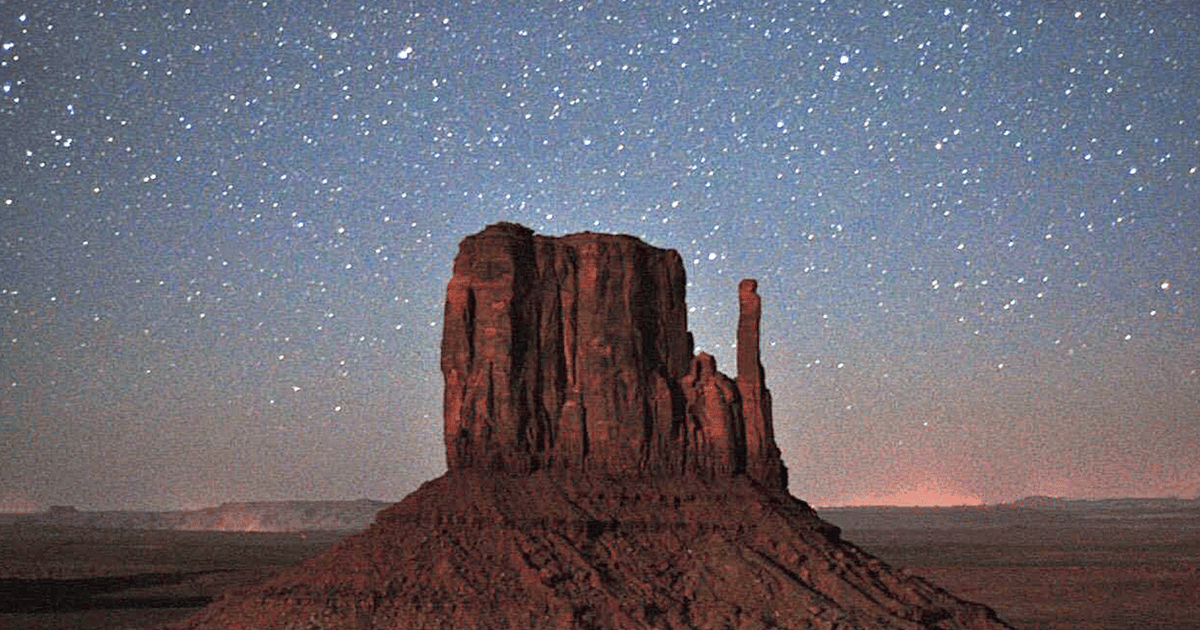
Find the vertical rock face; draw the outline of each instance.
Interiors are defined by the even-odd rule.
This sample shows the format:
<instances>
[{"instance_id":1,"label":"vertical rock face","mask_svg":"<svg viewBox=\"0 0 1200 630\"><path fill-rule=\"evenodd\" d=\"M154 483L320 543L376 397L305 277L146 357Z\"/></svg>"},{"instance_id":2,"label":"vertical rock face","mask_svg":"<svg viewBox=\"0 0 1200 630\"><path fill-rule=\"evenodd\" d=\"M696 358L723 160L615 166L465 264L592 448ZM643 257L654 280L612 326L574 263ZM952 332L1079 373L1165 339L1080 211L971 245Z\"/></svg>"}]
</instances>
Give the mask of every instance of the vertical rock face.
<instances>
[{"instance_id":1,"label":"vertical rock face","mask_svg":"<svg viewBox=\"0 0 1200 630\"><path fill-rule=\"evenodd\" d=\"M531 230L514 224L496 224L462 241L447 291L442 357L445 386L444 414L447 461L451 469L478 468L519 473L545 469L614 476L729 475L745 473L764 484L783 489L787 481L771 427L770 400L758 358L759 303L754 281L742 281L742 316L738 329L739 363L737 382L719 373L710 355L692 356L693 346L686 322L685 277L681 258L676 251L656 248L630 236L584 233L555 238L535 235Z\"/></svg>"},{"instance_id":2,"label":"vertical rock face","mask_svg":"<svg viewBox=\"0 0 1200 630\"><path fill-rule=\"evenodd\" d=\"M771 395L765 384L765 374L760 358L760 341L761 299L757 294L757 280L745 279L739 283L739 317L737 335L737 385L745 418L747 471L750 476L770 486L785 488L787 484L786 473L774 438Z\"/></svg>"}]
</instances>

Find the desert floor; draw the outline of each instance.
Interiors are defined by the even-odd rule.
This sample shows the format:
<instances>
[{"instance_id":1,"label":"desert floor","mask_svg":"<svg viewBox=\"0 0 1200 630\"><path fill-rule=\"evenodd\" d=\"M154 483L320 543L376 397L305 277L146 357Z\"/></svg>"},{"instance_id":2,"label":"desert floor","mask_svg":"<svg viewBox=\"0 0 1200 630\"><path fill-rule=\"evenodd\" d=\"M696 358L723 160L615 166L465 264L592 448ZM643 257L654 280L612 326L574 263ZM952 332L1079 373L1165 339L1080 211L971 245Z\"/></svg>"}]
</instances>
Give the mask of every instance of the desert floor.
<instances>
[{"instance_id":1,"label":"desert floor","mask_svg":"<svg viewBox=\"0 0 1200 630\"><path fill-rule=\"evenodd\" d=\"M820 509L822 517L842 527L845 538L893 565L924 577L961 597L991 606L1005 620L1021 630L1123 630L1146 628L1178 630L1200 628L1200 502L1113 502L1069 503L1063 507L865 508Z\"/></svg>"},{"instance_id":2,"label":"desert floor","mask_svg":"<svg viewBox=\"0 0 1200 630\"><path fill-rule=\"evenodd\" d=\"M843 528L843 537L896 567L926 578L964 598L989 605L1020 630L1124 630L1133 628L1196 629L1200 621L1200 502L1107 502L1085 505L985 508L825 508L820 515ZM15 630L80 630L152 627L189 614L227 589L254 584L274 572L326 550L347 532L311 532L302 534L194 532L90 529L24 524L17 520L0 524L0 627Z\"/></svg>"}]
</instances>

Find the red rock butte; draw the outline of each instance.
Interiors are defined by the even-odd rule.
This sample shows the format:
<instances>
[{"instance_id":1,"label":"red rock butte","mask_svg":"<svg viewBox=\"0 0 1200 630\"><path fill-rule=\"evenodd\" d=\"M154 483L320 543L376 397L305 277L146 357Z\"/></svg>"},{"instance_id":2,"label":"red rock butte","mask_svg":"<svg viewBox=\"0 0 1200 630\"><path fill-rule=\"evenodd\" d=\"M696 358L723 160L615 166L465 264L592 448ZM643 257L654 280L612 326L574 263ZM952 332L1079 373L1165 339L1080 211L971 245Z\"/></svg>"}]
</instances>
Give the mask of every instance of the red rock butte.
<instances>
[{"instance_id":1,"label":"red rock butte","mask_svg":"<svg viewBox=\"0 0 1200 630\"><path fill-rule=\"evenodd\" d=\"M786 472L774 440L770 397L759 356L760 301L755 280L740 282L736 380L721 374L708 354L695 355L686 322L684 270L679 255L626 236L585 233L550 239L517 225L499 223L463 240L447 292L442 364L445 381L445 443L449 471L378 514L370 528L338 543L334 548L253 588L232 592L174 628L190 630L539 629L711 628L776 629L1002 630L1008 627L988 608L964 601L918 578L898 571L840 538L839 531L786 491Z\"/></svg>"},{"instance_id":2,"label":"red rock butte","mask_svg":"<svg viewBox=\"0 0 1200 630\"><path fill-rule=\"evenodd\" d=\"M786 489L786 472L773 436L770 398L758 353L761 307L755 280L743 280L739 288L738 367L736 380L719 373L710 354L693 355L693 339L687 328L684 267L677 251L655 248L631 236L585 233L556 238L536 235L523 226L501 223L463 240L447 291L441 365L445 380L444 420L447 464L451 470L476 468L517 473L539 470L614 477L727 476L743 474L768 487Z\"/></svg>"}]
</instances>

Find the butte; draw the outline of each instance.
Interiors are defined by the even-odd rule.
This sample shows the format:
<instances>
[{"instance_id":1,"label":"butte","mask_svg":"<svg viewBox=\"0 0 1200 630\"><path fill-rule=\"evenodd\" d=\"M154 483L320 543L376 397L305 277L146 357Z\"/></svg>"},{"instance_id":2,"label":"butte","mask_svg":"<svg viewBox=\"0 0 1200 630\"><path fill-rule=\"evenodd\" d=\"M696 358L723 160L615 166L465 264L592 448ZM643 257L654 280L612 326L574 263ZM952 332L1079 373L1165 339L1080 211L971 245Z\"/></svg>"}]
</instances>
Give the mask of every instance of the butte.
<instances>
[{"instance_id":1,"label":"butte","mask_svg":"<svg viewBox=\"0 0 1200 630\"><path fill-rule=\"evenodd\" d=\"M251 589L227 594L176 628L238 630L489 629L516 628L957 629L1009 629L989 608L968 603L916 577L899 572L839 537L839 531L787 491L787 474L773 435L770 395L759 358L760 299L754 279L740 282L736 379L718 372L711 355L695 354L686 322L684 267L677 251L655 248L631 236L588 233L546 238L518 225L501 223L462 240L447 291L441 365L444 378L444 436L448 471L379 514L371 528L343 540L328 552Z\"/></svg>"}]
</instances>

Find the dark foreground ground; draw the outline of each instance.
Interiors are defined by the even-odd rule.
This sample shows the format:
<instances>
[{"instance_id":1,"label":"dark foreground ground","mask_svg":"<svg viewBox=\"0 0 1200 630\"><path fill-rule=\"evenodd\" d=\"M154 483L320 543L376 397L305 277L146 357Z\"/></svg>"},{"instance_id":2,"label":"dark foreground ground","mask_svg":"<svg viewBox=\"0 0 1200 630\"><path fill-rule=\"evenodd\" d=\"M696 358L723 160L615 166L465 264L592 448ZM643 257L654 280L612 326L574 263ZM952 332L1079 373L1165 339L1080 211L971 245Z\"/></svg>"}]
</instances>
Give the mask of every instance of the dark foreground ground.
<instances>
[{"instance_id":1,"label":"dark foreground ground","mask_svg":"<svg viewBox=\"0 0 1200 630\"><path fill-rule=\"evenodd\" d=\"M992 606L1003 618L1022 630L1121 630L1141 628L1180 630L1200 627L1200 502L1143 502L1053 503L995 508L831 508L819 510L822 517L844 528L844 537L889 563L924 577L968 599ZM313 532L302 534L106 530L17 523L0 524L0 628L18 630L147 628L186 616L227 588L254 584L279 569L321 553L348 532Z\"/></svg>"},{"instance_id":2,"label":"dark foreground ground","mask_svg":"<svg viewBox=\"0 0 1200 630\"><path fill-rule=\"evenodd\" d=\"M7 630L107 630L150 627L184 617L205 605L225 589L259 583L279 569L320 554L350 532L266 533L214 532L87 528L8 522L0 525L0 628Z\"/></svg>"},{"instance_id":3,"label":"dark foreground ground","mask_svg":"<svg viewBox=\"0 0 1200 630\"><path fill-rule=\"evenodd\" d=\"M820 510L821 517L842 527L845 538L892 564L907 569L968 599L990 606L1006 621L1024 630L1128 630L1132 629L1195 630L1200 626L1200 501L1142 501L1064 502L1041 501L987 508L844 508Z\"/></svg>"}]
</instances>

